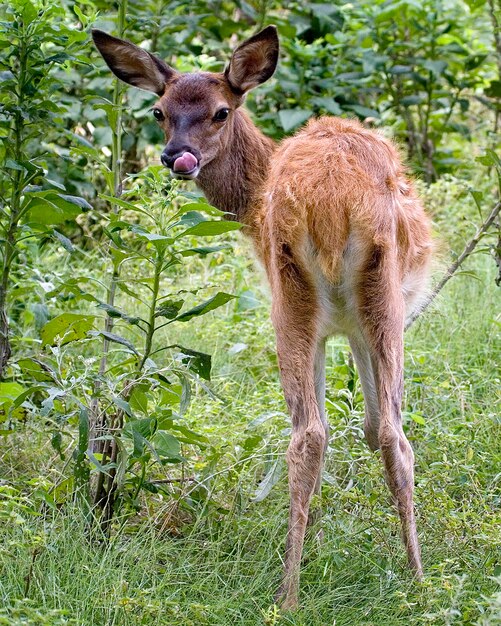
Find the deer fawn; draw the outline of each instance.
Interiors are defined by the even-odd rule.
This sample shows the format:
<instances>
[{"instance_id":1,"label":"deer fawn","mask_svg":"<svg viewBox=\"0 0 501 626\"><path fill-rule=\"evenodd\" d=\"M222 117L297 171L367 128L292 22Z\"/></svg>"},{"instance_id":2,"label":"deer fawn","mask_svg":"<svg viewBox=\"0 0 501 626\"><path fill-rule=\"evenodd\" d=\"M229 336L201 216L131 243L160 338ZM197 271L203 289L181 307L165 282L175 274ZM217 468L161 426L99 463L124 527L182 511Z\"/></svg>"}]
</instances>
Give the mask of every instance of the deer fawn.
<instances>
[{"instance_id":1,"label":"deer fawn","mask_svg":"<svg viewBox=\"0 0 501 626\"><path fill-rule=\"evenodd\" d=\"M413 508L413 451L402 429L401 410L403 387L403 338L405 319L418 307L425 294L431 251L430 224L402 165L397 149L384 137L353 120L323 117L310 121L304 129L277 145L261 133L241 107L247 92L273 76L280 50L275 26L269 26L237 47L224 73L179 73L145 50L95 29L93 40L113 73L125 82L160 96L152 110L168 141L160 159L177 177L195 180L210 202L244 224L266 269L272 293L272 313L282 385L292 420L292 435L287 454L290 496L290 509L283 580L276 597L284 608L295 608L298 597L300 564L311 499L319 491L329 429L325 414L325 339L340 332L348 337L361 380L365 403L365 435L371 450L381 449L386 478L400 516L409 564L417 577L423 576Z\"/></svg>"}]
</instances>

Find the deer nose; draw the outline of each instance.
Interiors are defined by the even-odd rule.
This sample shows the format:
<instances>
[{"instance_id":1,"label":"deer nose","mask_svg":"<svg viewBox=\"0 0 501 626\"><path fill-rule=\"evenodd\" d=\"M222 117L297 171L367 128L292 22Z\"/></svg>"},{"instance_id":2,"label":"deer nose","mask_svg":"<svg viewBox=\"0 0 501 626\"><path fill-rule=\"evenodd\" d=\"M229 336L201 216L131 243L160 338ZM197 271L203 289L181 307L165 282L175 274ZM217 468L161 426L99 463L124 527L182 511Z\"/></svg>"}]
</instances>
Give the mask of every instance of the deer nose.
<instances>
[{"instance_id":1,"label":"deer nose","mask_svg":"<svg viewBox=\"0 0 501 626\"><path fill-rule=\"evenodd\" d=\"M175 172L185 172L193 169L198 166L201 157L198 151L188 146L184 146L181 148L177 147L173 148L166 147L162 153L160 159L162 164Z\"/></svg>"}]
</instances>

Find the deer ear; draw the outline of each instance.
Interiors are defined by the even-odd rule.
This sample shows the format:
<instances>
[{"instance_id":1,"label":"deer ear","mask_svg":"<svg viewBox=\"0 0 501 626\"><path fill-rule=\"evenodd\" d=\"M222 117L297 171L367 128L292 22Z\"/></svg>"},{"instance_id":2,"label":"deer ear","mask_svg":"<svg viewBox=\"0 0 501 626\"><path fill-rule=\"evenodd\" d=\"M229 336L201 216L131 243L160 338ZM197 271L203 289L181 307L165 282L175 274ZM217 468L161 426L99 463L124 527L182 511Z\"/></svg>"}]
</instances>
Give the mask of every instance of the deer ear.
<instances>
[{"instance_id":1,"label":"deer ear","mask_svg":"<svg viewBox=\"0 0 501 626\"><path fill-rule=\"evenodd\" d=\"M166 83L170 81L175 74L175 70L169 67L164 61L141 48L127 41L112 36L100 30L92 29L92 36L95 44L108 66L117 77L123 81L138 88L155 93L160 96L164 93Z\"/></svg>"},{"instance_id":2,"label":"deer ear","mask_svg":"<svg viewBox=\"0 0 501 626\"><path fill-rule=\"evenodd\" d=\"M225 71L226 78L235 94L241 95L269 79L273 74L277 66L279 51L279 42L276 26L269 26L245 41L236 48L228 66Z\"/></svg>"}]
</instances>

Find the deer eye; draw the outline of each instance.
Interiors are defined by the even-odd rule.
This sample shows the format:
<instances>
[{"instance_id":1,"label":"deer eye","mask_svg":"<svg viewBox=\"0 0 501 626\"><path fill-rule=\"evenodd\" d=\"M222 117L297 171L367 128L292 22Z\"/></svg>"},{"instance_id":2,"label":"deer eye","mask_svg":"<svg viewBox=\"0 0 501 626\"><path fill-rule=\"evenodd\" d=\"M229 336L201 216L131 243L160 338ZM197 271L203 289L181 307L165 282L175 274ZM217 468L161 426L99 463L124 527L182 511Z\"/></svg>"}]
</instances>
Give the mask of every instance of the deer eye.
<instances>
[{"instance_id":1,"label":"deer eye","mask_svg":"<svg viewBox=\"0 0 501 626\"><path fill-rule=\"evenodd\" d=\"M156 108L152 110L153 114L153 115L157 121L161 121L164 120L164 116L161 110L157 108Z\"/></svg>"},{"instance_id":2,"label":"deer eye","mask_svg":"<svg viewBox=\"0 0 501 626\"><path fill-rule=\"evenodd\" d=\"M216 112L214 116L213 120L217 122L221 122L226 120L228 117L229 113L229 109L227 108L223 108Z\"/></svg>"}]
</instances>

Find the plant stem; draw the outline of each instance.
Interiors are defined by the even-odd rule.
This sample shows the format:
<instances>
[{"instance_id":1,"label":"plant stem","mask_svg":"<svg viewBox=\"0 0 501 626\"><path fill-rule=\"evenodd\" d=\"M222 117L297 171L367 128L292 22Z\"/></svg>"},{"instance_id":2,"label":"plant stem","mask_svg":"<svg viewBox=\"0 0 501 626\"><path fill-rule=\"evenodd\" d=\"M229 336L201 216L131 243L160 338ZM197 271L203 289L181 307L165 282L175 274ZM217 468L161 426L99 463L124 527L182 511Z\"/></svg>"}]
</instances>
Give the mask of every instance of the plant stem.
<instances>
[{"instance_id":1,"label":"plant stem","mask_svg":"<svg viewBox=\"0 0 501 626\"><path fill-rule=\"evenodd\" d=\"M112 130L112 158L113 188L109 191L116 199L122 195L121 153L122 149L122 88L118 80L115 80L113 99L113 105L117 114L115 124ZM94 386L94 398L91 404L91 420L89 440L89 447L94 452L109 453L109 444L97 439L106 432L107 424L106 411L99 411L99 392L102 384L98 379ZM119 266L115 264L108 291L106 301L109 306L114 306L119 276ZM125 28L125 23L127 0L120 0L117 24L117 36L122 38ZM110 341L104 336L103 341L103 350L99 368L99 377L103 376L106 370L110 346ZM93 499L95 503L103 501L105 495L103 492L104 482L100 475L97 482ZM112 317L107 314L104 330L109 333L113 330L114 321ZM115 214L118 210L118 205L112 203L112 210Z\"/></svg>"},{"instance_id":2,"label":"plant stem","mask_svg":"<svg viewBox=\"0 0 501 626\"><path fill-rule=\"evenodd\" d=\"M150 306L148 325L148 331L146 336L144 352L138 370L141 371L146 361L149 357L151 353L153 337L156 329L155 327L156 319L156 312L160 280L160 276L162 271L164 260L164 255L162 252L158 252L155 264L155 270L151 301Z\"/></svg>"}]
</instances>

